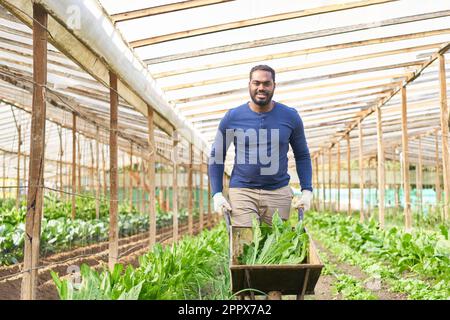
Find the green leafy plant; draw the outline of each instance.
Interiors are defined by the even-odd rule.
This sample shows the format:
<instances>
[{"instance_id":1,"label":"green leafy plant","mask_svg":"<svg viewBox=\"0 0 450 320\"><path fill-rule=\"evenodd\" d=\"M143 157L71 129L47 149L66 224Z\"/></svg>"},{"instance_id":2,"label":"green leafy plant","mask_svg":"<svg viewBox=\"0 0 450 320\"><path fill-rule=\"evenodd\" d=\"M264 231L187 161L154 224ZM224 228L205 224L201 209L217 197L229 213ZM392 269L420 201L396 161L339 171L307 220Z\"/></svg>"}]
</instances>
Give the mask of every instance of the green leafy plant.
<instances>
[{"instance_id":1,"label":"green leafy plant","mask_svg":"<svg viewBox=\"0 0 450 320\"><path fill-rule=\"evenodd\" d=\"M157 299L229 299L231 296L229 288L228 251L228 244L226 231L224 223L212 230L206 230L196 237L185 237L177 243L164 247L160 244L156 244L152 250L139 258L139 267L135 268L128 266L125 271L121 265L116 265L112 273L107 270L98 272L86 266L82 266L81 273L82 280L81 285L73 285L69 280L60 278L54 272L52 275L61 299L118 299L123 298L152 300Z\"/></svg>"},{"instance_id":2,"label":"green leafy plant","mask_svg":"<svg viewBox=\"0 0 450 320\"><path fill-rule=\"evenodd\" d=\"M273 215L272 226L264 223L260 225L258 221L254 218L252 227L253 235L253 241L249 244L245 244L242 255L238 258L239 263L247 265L262 264L296 264L304 262L307 254L307 250L309 243L309 239L304 229L302 221L298 222L293 229L290 221L282 221L277 212Z\"/></svg>"}]
</instances>

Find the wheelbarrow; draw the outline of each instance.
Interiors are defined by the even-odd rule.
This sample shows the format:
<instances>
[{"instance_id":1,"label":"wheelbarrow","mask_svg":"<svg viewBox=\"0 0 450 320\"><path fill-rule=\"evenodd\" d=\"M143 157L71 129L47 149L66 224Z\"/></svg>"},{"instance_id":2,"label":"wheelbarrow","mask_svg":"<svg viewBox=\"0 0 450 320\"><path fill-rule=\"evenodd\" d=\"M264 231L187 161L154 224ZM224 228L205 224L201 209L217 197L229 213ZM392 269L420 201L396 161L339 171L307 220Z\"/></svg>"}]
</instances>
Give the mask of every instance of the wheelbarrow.
<instances>
[{"instance_id":1,"label":"wheelbarrow","mask_svg":"<svg viewBox=\"0 0 450 320\"><path fill-rule=\"evenodd\" d=\"M304 295L313 295L315 287L320 276L323 265L317 253L317 250L313 241L305 228L309 238L309 247L308 254L303 263L297 264L265 265L240 265L237 259L243 251L244 245L250 243L253 235L251 227L236 227L231 224L230 212L224 210L224 218L226 223L230 241L230 256L231 292L240 296L241 299L248 297L253 301L257 295L266 294L268 299L281 300L283 295L295 295L297 300L304 300ZM303 220L303 207L298 210L299 220Z\"/></svg>"}]
</instances>

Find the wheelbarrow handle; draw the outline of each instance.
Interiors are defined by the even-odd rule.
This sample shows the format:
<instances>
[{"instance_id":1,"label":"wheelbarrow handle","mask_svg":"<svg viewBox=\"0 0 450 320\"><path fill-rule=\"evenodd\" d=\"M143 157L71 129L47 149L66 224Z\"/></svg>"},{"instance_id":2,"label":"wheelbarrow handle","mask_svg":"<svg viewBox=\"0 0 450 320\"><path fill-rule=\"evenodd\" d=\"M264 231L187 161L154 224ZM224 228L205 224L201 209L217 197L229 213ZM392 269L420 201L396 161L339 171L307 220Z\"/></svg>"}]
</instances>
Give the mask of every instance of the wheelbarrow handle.
<instances>
[{"instance_id":1,"label":"wheelbarrow handle","mask_svg":"<svg viewBox=\"0 0 450 320\"><path fill-rule=\"evenodd\" d=\"M225 221L228 234L230 233L231 220L230 215L231 215L231 211L225 208L222 209L222 210Z\"/></svg>"},{"instance_id":2,"label":"wheelbarrow handle","mask_svg":"<svg viewBox=\"0 0 450 320\"><path fill-rule=\"evenodd\" d=\"M301 221L304 219L304 209L302 206L298 208L298 220Z\"/></svg>"}]
</instances>

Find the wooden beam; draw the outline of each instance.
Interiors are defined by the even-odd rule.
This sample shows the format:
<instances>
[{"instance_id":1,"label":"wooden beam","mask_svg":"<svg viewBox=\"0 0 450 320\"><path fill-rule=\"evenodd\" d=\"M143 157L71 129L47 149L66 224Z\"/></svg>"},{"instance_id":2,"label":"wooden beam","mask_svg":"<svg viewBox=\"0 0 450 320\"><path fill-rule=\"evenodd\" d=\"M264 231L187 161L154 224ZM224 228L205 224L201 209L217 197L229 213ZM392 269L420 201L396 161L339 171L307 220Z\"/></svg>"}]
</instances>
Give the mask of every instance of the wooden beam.
<instances>
[{"instance_id":1,"label":"wooden beam","mask_svg":"<svg viewBox=\"0 0 450 320\"><path fill-rule=\"evenodd\" d=\"M326 210L326 198L325 175L325 153L324 149L322 149L321 156L321 162L322 180L322 198L323 206L322 204L323 210Z\"/></svg>"},{"instance_id":2,"label":"wooden beam","mask_svg":"<svg viewBox=\"0 0 450 320\"><path fill-rule=\"evenodd\" d=\"M6 169L6 154L7 153L3 152L3 166L2 187L2 191L3 199L6 199L6 176L7 178Z\"/></svg>"},{"instance_id":3,"label":"wooden beam","mask_svg":"<svg viewBox=\"0 0 450 320\"><path fill-rule=\"evenodd\" d=\"M20 167L21 147L22 143L21 132L21 125L17 125L18 143L17 161L16 178L16 186L17 184L16 191L16 210L18 211L20 207L20 188L21 190L20 183Z\"/></svg>"},{"instance_id":4,"label":"wooden beam","mask_svg":"<svg viewBox=\"0 0 450 320\"><path fill-rule=\"evenodd\" d=\"M351 171L351 153L350 138L348 133L346 137L347 145L347 163L348 183L348 215L351 215Z\"/></svg>"},{"instance_id":5,"label":"wooden beam","mask_svg":"<svg viewBox=\"0 0 450 320\"><path fill-rule=\"evenodd\" d=\"M152 16L184 10L205 6L233 1L234 0L191 0L189 1L184 1L157 6L141 9L119 13L111 15L111 18L114 23Z\"/></svg>"},{"instance_id":6,"label":"wooden beam","mask_svg":"<svg viewBox=\"0 0 450 320\"><path fill-rule=\"evenodd\" d=\"M439 64L440 93L441 129L442 151L443 167L444 189L445 196L444 199L444 203L443 214L444 220L447 220L449 216L450 200L450 166L449 145L448 141L449 131L449 111L447 99L447 90L445 66L445 57L443 53L438 54Z\"/></svg>"},{"instance_id":7,"label":"wooden beam","mask_svg":"<svg viewBox=\"0 0 450 320\"><path fill-rule=\"evenodd\" d=\"M110 132L109 130L110 139L109 143L110 147L110 204L109 231L109 247L108 266L110 271L112 272L116 263L119 261L119 237L118 214L118 149L117 145L118 135L118 108L119 98L117 89L118 87L118 80L116 74L110 71Z\"/></svg>"},{"instance_id":8,"label":"wooden beam","mask_svg":"<svg viewBox=\"0 0 450 320\"><path fill-rule=\"evenodd\" d=\"M389 96L383 98L376 104L372 107L366 110L360 112L356 115L359 119L347 126L347 128L344 132L337 134L336 141L342 139L346 135L350 132L357 126L358 120L362 120L372 114L375 110L376 105L382 106L388 102L400 91L404 89L397 90L393 90ZM421 73L437 59L439 55L447 51L450 47L450 43L446 43L448 44L443 45L439 50L428 59L422 62L419 69L414 72L410 74L404 82L402 88L414 80L421 75ZM329 146L331 146L336 142L332 141Z\"/></svg>"},{"instance_id":9,"label":"wooden beam","mask_svg":"<svg viewBox=\"0 0 450 320\"><path fill-rule=\"evenodd\" d=\"M91 183L90 184L90 192L93 192L95 197L96 195L96 190L95 171L95 166L94 149L93 142L94 141L90 140L90 144L91 162L91 167L89 170ZM99 219L99 211L98 213L96 209L96 219Z\"/></svg>"},{"instance_id":10,"label":"wooden beam","mask_svg":"<svg viewBox=\"0 0 450 320\"><path fill-rule=\"evenodd\" d=\"M277 83L277 94L281 94L329 88L345 85L361 83L370 81L383 80L390 80L394 79L399 81L407 75L404 73L397 73L389 76L384 75L360 78L330 83L323 83L310 86L306 86L302 84L299 86L291 87L296 84L291 84L284 82ZM222 103L222 104L230 102L239 101L246 98L248 95L248 88L240 88L203 95L192 96L187 98L182 98L169 101L172 103L177 104L177 108L181 110L188 110L210 106L211 102L202 103L189 106L179 105L197 101L201 101L223 97L227 99L222 99L216 103ZM230 98L228 97L235 95L234 97ZM286 88L282 87L286 86Z\"/></svg>"},{"instance_id":11,"label":"wooden beam","mask_svg":"<svg viewBox=\"0 0 450 320\"><path fill-rule=\"evenodd\" d=\"M441 198L442 190L441 192L440 175L440 167L439 148L439 144L438 129L435 129L435 168L436 172L435 177L436 198L436 202L438 209L440 206Z\"/></svg>"},{"instance_id":12,"label":"wooden beam","mask_svg":"<svg viewBox=\"0 0 450 320\"><path fill-rule=\"evenodd\" d=\"M189 235L193 235L193 171L192 167L194 158L194 153L193 144L189 143L189 158L188 179L187 185L188 197L188 233Z\"/></svg>"},{"instance_id":13,"label":"wooden beam","mask_svg":"<svg viewBox=\"0 0 450 320\"><path fill-rule=\"evenodd\" d=\"M203 190L204 186L203 179L204 178L203 171L203 160L204 156L202 150L200 153L200 173L199 171L200 179L200 183L199 190L200 188L199 201L199 214L200 230L203 230L204 226L204 201Z\"/></svg>"},{"instance_id":14,"label":"wooden beam","mask_svg":"<svg viewBox=\"0 0 450 320\"><path fill-rule=\"evenodd\" d=\"M125 152L122 152L121 156L122 160L122 198L121 200L124 204L126 200L126 180L125 163Z\"/></svg>"},{"instance_id":15,"label":"wooden beam","mask_svg":"<svg viewBox=\"0 0 450 320\"><path fill-rule=\"evenodd\" d=\"M81 135L78 135L77 143L78 153L77 151L78 162L78 166L77 164L78 170L78 193L80 194L82 193L81 170L82 162L81 145L80 141L81 139Z\"/></svg>"},{"instance_id":16,"label":"wooden beam","mask_svg":"<svg viewBox=\"0 0 450 320\"><path fill-rule=\"evenodd\" d=\"M133 170L133 145L131 142L130 149L130 168L129 172L130 184L129 195L130 205L130 209L134 208L133 207L133 179L131 179L131 177Z\"/></svg>"},{"instance_id":17,"label":"wooden beam","mask_svg":"<svg viewBox=\"0 0 450 320\"><path fill-rule=\"evenodd\" d=\"M95 190L96 212L96 217L100 217L100 201L101 185L101 181L99 165L100 161L99 142L97 138L96 141L96 165L95 169L96 173L96 186ZM99 136L99 127L97 126L96 128L97 136Z\"/></svg>"},{"instance_id":18,"label":"wooden beam","mask_svg":"<svg viewBox=\"0 0 450 320\"><path fill-rule=\"evenodd\" d=\"M361 24L346 26L336 28L313 31L305 33L292 34L285 36L280 36L252 41L248 41L204 49L163 56L144 60L144 62L150 65L167 62L190 58L194 58L209 55L240 50L292 42L323 37L348 33L364 30L369 30L373 28L380 28L388 26L440 18L450 15L450 10L444 10L435 12L427 13L404 17L384 20Z\"/></svg>"},{"instance_id":19,"label":"wooden beam","mask_svg":"<svg viewBox=\"0 0 450 320\"><path fill-rule=\"evenodd\" d=\"M173 174L172 175L172 191L173 213L173 239L174 243L178 241L178 233L179 235L178 226L178 159L177 161L178 155L177 153L178 149L178 136L175 135L177 134L175 131L173 138L173 145L172 170Z\"/></svg>"},{"instance_id":20,"label":"wooden beam","mask_svg":"<svg viewBox=\"0 0 450 320\"><path fill-rule=\"evenodd\" d=\"M259 56L241 59L202 65L196 67L180 68L153 74L155 79L166 77L214 69L244 64L255 63L262 61L267 61L279 59L288 58L304 55L310 55L323 52L329 52L334 50L338 50L358 47L406 40L422 38L450 33L450 28L443 29L399 35L388 37L376 38L372 39L349 42L330 45L304 49Z\"/></svg>"},{"instance_id":21,"label":"wooden beam","mask_svg":"<svg viewBox=\"0 0 450 320\"><path fill-rule=\"evenodd\" d=\"M358 89L354 89L346 91L318 94L309 96L305 96L289 99L279 99L278 102L288 105L295 103L291 106L298 109L299 103L299 98L302 102L301 109L303 113L309 112L313 112L317 113L318 111L326 109L330 110L336 109L336 106L345 106L350 104L348 102L340 105L334 105L318 107L307 109L308 104L303 103L310 100L315 100L312 104L316 105L321 104L334 103L340 101L347 101L353 98L355 103L359 104L363 103L357 101L359 98L372 97L392 92L393 88L400 86L400 81L395 83L391 83L387 85L382 85L372 86L372 88L380 88L381 90L340 98L331 100L317 101L319 98L324 99L328 97L339 96L361 91ZM184 111L186 118L199 121L197 120L202 117L210 115L214 115L221 116L230 109L228 108L217 109L212 111L204 107L199 109L183 108L179 109ZM193 110L186 115L187 109ZM368 88L362 88L363 90Z\"/></svg>"},{"instance_id":22,"label":"wooden beam","mask_svg":"<svg viewBox=\"0 0 450 320\"><path fill-rule=\"evenodd\" d=\"M404 200L405 204L404 209L405 227L406 231L410 231L412 227L412 216L411 212L410 191L409 167L408 144L408 139L407 116L407 100L406 87L402 86L401 90L402 104L402 160L403 176L404 196Z\"/></svg>"},{"instance_id":23,"label":"wooden beam","mask_svg":"<svg viewBox=\"0 0 450 320\"><path fill-rule=\"evenodd\" d=\"M364 215L364 181L363 160L363 137L362 124L360 119L358 122L359 144L359 169L360 201L360 220L361 224L365 220Z\"/></svg>"},{"instance_id":24,"label":"wooden beam","mask_svg":"<svg viewBox=\"0 0 450 320\"><path fill-rule=\"evenodd\" d=\"M328 185L329 203L329 211L332 212L334 211L332 204L332 151L330 147L328 150Z\"/></svg>"},{"instance_id":25,"label":"wooden beam","mask_svg":"<svg viewBox=\"0 0 450 320\"><path fill-rule=\"evenodd\" d=\"M377 149L378 183L378 205L379 223L381 228L384 229L385 225L385 159L383 141L382 120L382 116L381 107L377 106L376 110L377 126Z\"/></svg>"},{"instance_id":26,"label":"wooden beam","mask_svg":"<svg viewBox=\"0 0 450 320\"><path fill-rule=\"evenodd\" d=\"M105 147L106 147L103 143L101 147L102 161L102 166L103 184L103 189L104 197L107 198L108 194L108 186L106 174L106 164L105 151Z\"/></svg>"},{"instance_id":27,"label":"wooden beam","mask_svg":"<svg viewBox=\"0 0 450 320\"><path fill-rule=\"evenodd\" d=\"M42 213L43 201L43 182L45 146L45 120L46 108L45 99L47 79L47 27L48 15L42 6L33 2L33 77L34 81L33 88L33 109L31 123L31 130L33 139L30 140L30 154L29 185L27 197L27 211L25 223L23 277L22 276L21 297L22 300L32 300L36 299L36 293L38 274L40 243L40 237Z\"/></svg>"},{"instance_id":28,"label":"wooden beam","mask_svg":"<svg viewBox=\"0 0 450 320\"><path fill-rule=\"evenodd\" d=\"M341 177L341 153L340 142L338 142L337 145L337 182L336 180L337 188L337 211L340 212L341 208L340 204L341 182L340 175Z\"/></svg>"},{"instance_id":29,"label":"wooden beam","mask_svg":"<svg viewBox=\"0 0 450 320\"><path fill-rule=\"evenodd\" d=\"M165 207L164 199L163 188L163 175L162 164L160 167L160 177L159 196L159 204L162 210L166 210Z\"/></svg>"},{"instance_id":30,"label":"wooden beam","mask_svg":"<svg viewBox=\"0 0 450 320\"><path fill-rule=\"evenodd\" d=\"M71 200L72 198L72 207L71 214L72 220L74 220L76 215L76 191L77 193L76 186L76 153L77 155L76 148L76 137L77 119L75 114L73 112L72 117L72 170L72 186L71 190L72 194Z\"/></svg>"},{"instance_id":31,"label":"wooden beam","mask_svg":"<svg viewBox=\"0 0 450 320\"><path fill-rule=\"evenodd\" d=\"M418 138L419 147L418 148L418 162L416 166L416 173L417 179L416 184L417 194L417 198L419 209L419 215L422 216L423 214L423 188L422 177L423 179L422 170L423 166L422 159L422 139L420 135Z\"/></svg>"},{"instance_id":32,"label":"wooden beam","mask_svg":"<svg viewBox=\"0 0 450 320\"><path fill-rule=\"evenodd\" d=\"M316 206L315 210L319 211L321 210L320 203L320 194L319 175L319 167L318 163L319 161L318 156L317 156L313 158L314 160L314 178L315 182L314 189L316 194L315 198Z\"/></svg>"},{"instance_id":33,"label":"wooden beam","mask_svg":"<svg viewBox=\"0 0 450 320\"><path fill-rule=\"evenodd\" d=\"M147 115L148 123L148 142L149 146L148 167L148 176L150 184L149 196L150 200L150 208L149 212L150 224L150 234L149 249L152 249L156 242L156 215L155 192L155 166L156 148L154 132L154 111L152 107L148 105L148 117Z\"/></svg>"},{"instance_id":34,"label":"wooden beam","mask_svg":"<svg viewBox=\"0 0 450 320\"><path fill-rule=\"evenodd\" d=\"M316 68L344 63L353 62L384 57L390 55L395 55L431 49L437 49L444 43L435 43L433 44L423 45L405 48L372 53L352 56L348 57L326 60L280 68L276 70L277 74L313 68ZM164 87L164 91L171 91L195 87L202 86L206 86L225 82L242 80L248 78L248 73L244 74L234 75L193 82L174 85Z\"/></svg>"},{"instance_id":35,"label":"wooden beam","mask_svg":"<svg viewBox=\"0 0 450 320\"><path fill-rule=\"evenodd\" d=\"M194 29L177 32L129 42L132 48L139 48L145 46L176 40L188 38L192 37L237 29L245 27L255 26L274 22L278 22L293 19L345 10L380 4L396 1L397 0L367 0L363 1L358 1L335 5L331 5L308 9L292 12L279 14L232 22L216 25Z\"/></svg>"}]
</instances>

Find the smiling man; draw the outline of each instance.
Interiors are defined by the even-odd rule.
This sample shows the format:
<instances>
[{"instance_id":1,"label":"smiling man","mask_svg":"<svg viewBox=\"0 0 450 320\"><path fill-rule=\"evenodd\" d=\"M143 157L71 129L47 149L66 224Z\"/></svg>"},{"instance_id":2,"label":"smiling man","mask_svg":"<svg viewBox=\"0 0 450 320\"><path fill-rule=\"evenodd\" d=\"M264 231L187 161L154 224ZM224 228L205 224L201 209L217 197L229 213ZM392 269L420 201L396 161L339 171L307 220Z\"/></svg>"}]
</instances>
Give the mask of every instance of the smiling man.
<instances>
[{"instance_id":1,"label":"smiling man","mask_svg":"<svg viewBox=\"0 0 450 320\"><path fill-rule=\"evenodd\" d=\"M292 190L289 186L288 163L288 152L290 144L293 150L302 192L300 199L295 202L295 207L303 206L305 211L309 209L312 196L312 169L310 155L306 140L302 121L296 109L287 106L272 100L276 86L275 81L275 72L271 67L264 65L259 65L252 68L250 72L249 91L251 101L228 111L221 121L212 148L209 166L209 173L214 203L214 209L217 213L224 208L231 211L232 226L251 226L253 217L265 222L271 224L273 214L278 211L282 219L288 219L290 211L293 194ZM230 182L229 196L230 202L222 195L225 155L232 141L235 147L235 159Z\"/></svg>"}]
</instances>

